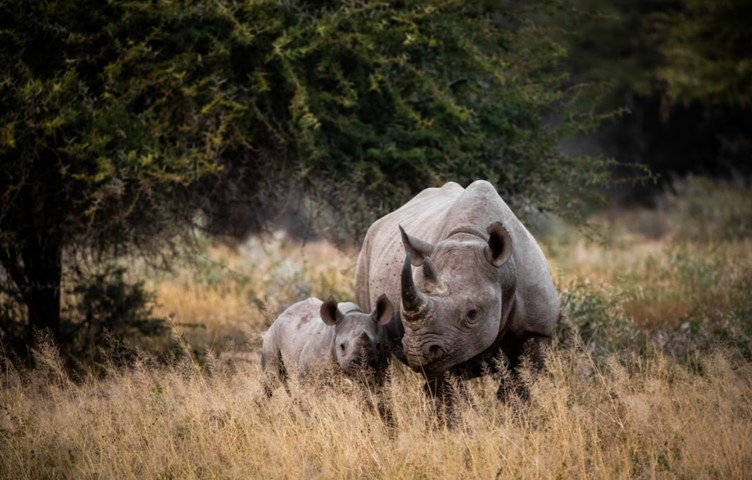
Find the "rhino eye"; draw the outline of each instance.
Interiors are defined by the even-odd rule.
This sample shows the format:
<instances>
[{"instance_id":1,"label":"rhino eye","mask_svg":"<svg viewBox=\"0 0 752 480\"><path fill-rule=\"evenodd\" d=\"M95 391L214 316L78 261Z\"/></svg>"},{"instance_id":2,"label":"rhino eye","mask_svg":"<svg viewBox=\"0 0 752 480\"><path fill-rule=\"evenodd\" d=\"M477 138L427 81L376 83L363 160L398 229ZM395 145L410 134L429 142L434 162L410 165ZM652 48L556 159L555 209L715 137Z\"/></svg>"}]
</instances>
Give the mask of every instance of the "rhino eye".
<instances>
[{"instance_id":1,"label":"rhino eye","mask_svg":"<svg viewBox=\"0 0 752 480\"><path fill-rule=\"evenodd\" d=\"M343 353L345 351L346 347L344 343L341 343L340 345L340 349Z\"/></svg>"},{"instance_id":2,"label":"rhino eye","mask_svg":"<svg viewBox=\"0 0 752 480\"><path fill-rule=\"evenodd\" d=\"M475 309L470 309L466 314L466 318L469 324L470 323L474 323L478 317L478 311Z\"/></svg>"}]
</instances>

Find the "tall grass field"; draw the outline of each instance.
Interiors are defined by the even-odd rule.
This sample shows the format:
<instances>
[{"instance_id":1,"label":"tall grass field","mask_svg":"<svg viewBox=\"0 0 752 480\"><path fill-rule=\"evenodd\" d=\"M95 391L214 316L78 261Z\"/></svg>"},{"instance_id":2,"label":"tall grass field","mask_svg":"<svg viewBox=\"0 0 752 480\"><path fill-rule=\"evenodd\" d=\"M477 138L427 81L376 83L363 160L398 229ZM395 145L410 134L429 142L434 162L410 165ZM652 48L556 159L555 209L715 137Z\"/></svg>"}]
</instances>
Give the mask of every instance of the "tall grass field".
<instances>
[{"instance_id":1,"label":"tall grass field","mask_svg":"<svg viewBox=\"0 0 752 480\"><path fill-rule=\"evenodd\" d=\"M563 317L543 373L526 375L531 399L499 403L495 394L499 379L489 376L468 382L452 419L437 416L423 394L420 376L394 361L384 395L393 417L386 423L357 387L346 381L320 387L291 380L289 392L279 387L269 400L263 393L258 352L263 332L286 306L310 296L353 299L356 250L339 250L320 240L299 244L282 236L254 238L233 247L205 242L171 274L153 272L133 261L130 275L142 278L156 294L155 314L170 320L170 335L164 338L164 354L145 352L127 367L104 364L90 374L68 376L55 349L44 341L36 352L35 370L19 369L0 357L0 477L10 479L84 479L341 478L478 479L535 478L568 479L699 478L752 479L752 191L740 187L689 178L652 210L613 211L593 218L596 236L590 237L556 219L542 219L533 229L549 260L562 301Z\"/></svg>"}]
</instances>

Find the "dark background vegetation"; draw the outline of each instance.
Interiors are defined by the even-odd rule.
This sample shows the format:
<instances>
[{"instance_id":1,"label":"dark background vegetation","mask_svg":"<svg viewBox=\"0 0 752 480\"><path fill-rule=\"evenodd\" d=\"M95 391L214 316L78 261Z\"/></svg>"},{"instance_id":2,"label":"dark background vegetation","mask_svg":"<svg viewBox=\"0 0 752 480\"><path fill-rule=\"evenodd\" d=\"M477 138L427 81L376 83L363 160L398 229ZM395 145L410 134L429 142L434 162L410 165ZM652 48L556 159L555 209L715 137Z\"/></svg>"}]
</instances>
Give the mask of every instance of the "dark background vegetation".
<instances>
[{"instance_id":1,"label":"dark background vegetation","mask_svg":"<svg viewBox=\"0 0 752 480\"><path fill-rule=\"evenodd\" d=\"M109 1L0 2L0 280L1 284L0 337L6 353L25 360L41 332L47 331L69 358L96 359L95 345L110 345L116 352L126 334L149 335L164 331L163 320L152 318L144 285L127 283L116 259L141 256L158 263L174 250L176 240L198 229L219 236L241 238L273 225L287 227L300 236L320 235L340 244L357 244L369 223L422 189L451 180L464 184L476 178L487 178L523 218L537 211L552 212L577 223L606 199L651 204L656 194L687 173L724 177L745 185L750 179L752 64L752 2L590 0L558 1L270 2L113 2ZM61 309L61 287L75 300L69 308Z\"/></svg>"}]
</instances>

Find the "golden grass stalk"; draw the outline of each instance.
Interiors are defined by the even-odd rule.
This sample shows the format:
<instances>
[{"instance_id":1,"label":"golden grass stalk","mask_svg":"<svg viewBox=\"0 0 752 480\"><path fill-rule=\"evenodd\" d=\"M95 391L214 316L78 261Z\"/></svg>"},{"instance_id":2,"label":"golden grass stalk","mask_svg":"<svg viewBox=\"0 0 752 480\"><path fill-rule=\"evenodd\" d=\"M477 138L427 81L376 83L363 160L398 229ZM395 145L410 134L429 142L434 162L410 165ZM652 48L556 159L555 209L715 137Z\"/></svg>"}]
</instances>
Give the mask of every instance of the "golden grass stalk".
<instances>
[{"instance_id":1,"label":"golden grass stalk","mask_svg":"<svg viewBox=\"0 0 752 480\"><path fill-rule=\"evenodd\" d=\"M601 370L579 346L552 351L547 370L533 383L530 403L501 404L496 400L494 380L489 378L469 383L467 396L460 400L456 420L451 428L436 419L422 393L418 375L393 365L393 381L385 392L394 414L393 428L388 427L349 385L327 388L291 383L291 396L279 387L272 399L265 398L260 384L261 372L255 363L228 372L219 366L209 372L200 370L188 359L175 366L155 367L146 361L127 371L112 370L105 380L87 379L77 384L66 380L52 350L46 347L38 355L42 369L30 376L6 366L2 375L0 438L0 477L22 479L53 478L504 478L749 478L752 472L752 365L721 351L698 356L696 371L660 354L637 358L625 364L613 359Z\"/></svg>"}]
</instances>

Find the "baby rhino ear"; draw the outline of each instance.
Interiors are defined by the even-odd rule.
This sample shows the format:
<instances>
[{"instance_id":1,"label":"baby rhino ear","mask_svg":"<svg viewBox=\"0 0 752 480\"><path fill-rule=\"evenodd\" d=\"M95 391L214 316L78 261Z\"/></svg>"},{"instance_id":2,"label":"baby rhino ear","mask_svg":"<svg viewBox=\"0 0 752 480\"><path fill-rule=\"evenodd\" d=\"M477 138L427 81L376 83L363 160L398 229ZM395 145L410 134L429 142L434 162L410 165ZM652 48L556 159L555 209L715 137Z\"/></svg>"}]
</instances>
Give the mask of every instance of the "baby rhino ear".
<instances>
[{"instance_id":1,"label":"baby rhino ear","mask_svg":"<svg viewBox=\"0 0 752 480\"><path fill-rule=\"evenodd\" d=\"M394 310L393 305L389 299L388 299L384 293L378 298L376 307L371 314L371 316L376 323L383 326L389 323L392 319Z\"/></svg>"},{"instance_id":2,"label":"baby rhino ear","mask_svg":"<svg viewBox=\"0 0 752 480\"><path fill-rule=\"evenodd\" d=\"M337 309L338 303L334 297L330 296L320 307L320 315L325 324L330 325L336 325L343 317L342 313Z\"/></svg>"}]
</instances>

